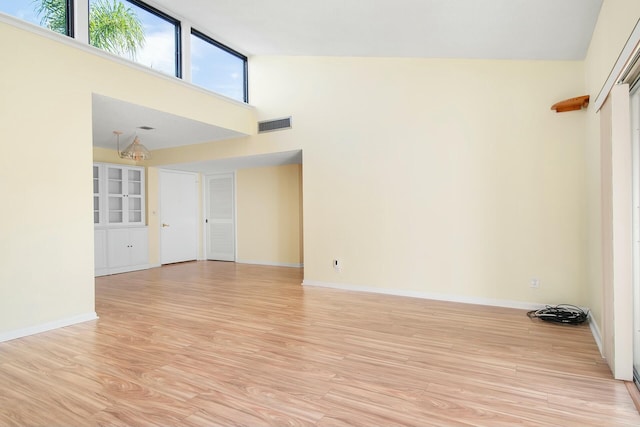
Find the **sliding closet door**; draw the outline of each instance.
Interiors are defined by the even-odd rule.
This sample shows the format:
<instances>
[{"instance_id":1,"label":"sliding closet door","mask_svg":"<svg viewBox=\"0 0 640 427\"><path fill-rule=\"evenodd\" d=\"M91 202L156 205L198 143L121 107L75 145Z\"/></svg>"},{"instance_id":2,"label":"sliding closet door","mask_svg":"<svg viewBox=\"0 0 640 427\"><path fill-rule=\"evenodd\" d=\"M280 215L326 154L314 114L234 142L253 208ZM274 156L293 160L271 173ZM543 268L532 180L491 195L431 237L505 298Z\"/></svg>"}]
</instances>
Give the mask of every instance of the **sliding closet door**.
<instances>
[{"instance_id":1,"label":"sliding closet door","mask_svg":"<svg viewBox=\"0 0 640 427\"><path fill-rule=\"evenodd\" d=\"M636 385L640 388L640 90L636 87L630 97L631 127L632 134L633 182L633 293L633 374Z\"/></svg>"},{"instance_id":2,"label":"sliding closet door","mask_svg":"<svg viewBox=\"0 0 640 427\"><path fill-rule=\"evenodd\" d=\"M602 342L604 355L616 379L630 381L633 376L633 310L632 306L633 292L633 204L632 153L629 93L629 85L617 85L611 91L600 111L601 151L601 199L602 205L603 297Z\"/></svg>"}]
</instances>

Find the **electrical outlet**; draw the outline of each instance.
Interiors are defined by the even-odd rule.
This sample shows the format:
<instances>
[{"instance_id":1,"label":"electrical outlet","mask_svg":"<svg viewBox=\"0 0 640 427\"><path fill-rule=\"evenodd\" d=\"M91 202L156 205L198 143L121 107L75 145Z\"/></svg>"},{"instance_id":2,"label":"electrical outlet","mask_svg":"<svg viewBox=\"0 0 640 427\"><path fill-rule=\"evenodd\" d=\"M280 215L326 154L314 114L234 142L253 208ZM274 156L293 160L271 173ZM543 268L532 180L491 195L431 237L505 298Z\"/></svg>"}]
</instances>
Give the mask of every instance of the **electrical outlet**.
<instances>
[{"instance_id":1,"label":"electrical outlet","mask_svg":"<svg viewBox=\"0 0 640 427\"><path fill-rule=\"evenodd\" d=\"M540 287L540 280L536 278L534 278L530 280L530 288L532 288L536 289Z\"/></svg>"}]
</instances>

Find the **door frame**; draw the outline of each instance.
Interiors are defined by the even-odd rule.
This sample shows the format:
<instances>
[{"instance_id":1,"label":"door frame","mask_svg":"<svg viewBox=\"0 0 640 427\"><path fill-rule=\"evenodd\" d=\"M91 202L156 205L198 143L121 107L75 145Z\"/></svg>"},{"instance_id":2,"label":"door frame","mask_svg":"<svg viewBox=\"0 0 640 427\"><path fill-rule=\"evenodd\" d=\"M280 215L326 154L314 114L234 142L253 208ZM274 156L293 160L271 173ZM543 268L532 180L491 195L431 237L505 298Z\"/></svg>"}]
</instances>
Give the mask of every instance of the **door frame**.
<instances>
[{"instance_id":1,"label":"door frame","mask_svg":"<svg viewBox=\"0 0 640 427\"><path fill-rule=\"evenodd\" d=\"M634 27L599 93L593 103L593 110L600 115L602 235L603 294L601 323L603 328L602 343L602 351L616 379L631 381L634 375L633 370L634 307L633 301L635 268L634 213L635 162L633 152L634 144L631 132L631 113L632 103L630 96L636 83L638 60L640 56L640 19ZM605 189L603 184L609 184L610 188ZM606 159L602 158L606 153L610 157Z\"/></svg>"},{"instance_id":2,"label":"door frame","mask_svg":"<svg viewBox=\"0 0 640 427\"><path fill-rule=\"evenodd\" d=\"M159 245L158 257L160 265L164 265L162 246L163 248L163 238L162 227L163 213L162 215L163 203L162 191L163 185L163 173L169 173L194 176L195 180L194 186L196 198L195 202L196 204L194 212L195 219L196 224L200 224L200 218L198 218L198 188L200 180L200 174L196 172L183 171L168 169L158 169L158 209L159 217L158 230L160 231L159 240L158 239ZM194 231L196 260L199 260L200 246L199 238L200 238L199 226L196 226Z\"/></svg>"},{"instance_id":3,"label":"door frame","mask_svg":"<svg viewBox=\"0 0 640 427\"><path fill-rule=\"evenodd\" d=\"M631 139L632 147L632 163L633 213L633 289L632 293L633 297L633 335L632 340L633 362L632 360L633 379L637 387L640 388L640 363L636 364L636 359L640 360L640 259L640 132L637 130L640 129L640 89L637 84L630 92L629 98L630 106Z\"/></svg>"},{"instance_id":4,"label":"door frame","mask_svg":"<svg viewBox=\"0 0 640 427\"><path fill-rule=\"evenodd\" d=\"M210 172L203 175L202 196L202 225L203 259L210 260L209 255L208 235L209 231L208 221L209 207L209 178L218 175L231 175L233 182L233 221L234 259L227 262L237 262L238 258L237 229L237 175L235 170L229 171Z\"/></svg>"}]
</instances>

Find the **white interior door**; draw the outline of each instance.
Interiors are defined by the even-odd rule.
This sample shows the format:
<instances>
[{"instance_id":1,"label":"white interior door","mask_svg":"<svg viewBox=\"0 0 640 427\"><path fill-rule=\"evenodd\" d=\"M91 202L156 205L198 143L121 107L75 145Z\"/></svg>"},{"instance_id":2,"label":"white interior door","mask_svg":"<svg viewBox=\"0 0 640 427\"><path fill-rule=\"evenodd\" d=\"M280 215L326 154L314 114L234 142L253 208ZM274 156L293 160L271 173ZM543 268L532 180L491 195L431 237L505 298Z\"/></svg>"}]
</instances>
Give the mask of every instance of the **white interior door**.
<instances>
[{"instance_id":1,"label":"white interior door","mask_svg":"<svg viewBox=\"0 0 640 427\"><path fill-rule=\"evenodd\" d=\"M161 240L161 264L164 264L196 260L198 251L198 175L196 173L160 170L160 200Z\"/></svg>"},{"instance_id":2,"label":"white interior door","mask_svg":"<svg viewBox=\"0 0 640 427\"><path fill-rule=\"evenodd\" d=\"M207 175L206 180L206 221L207 229L206 233L207 237L207 259L214 260L231 261L235 261L235 178L234 173L225 173L223 174Z\"/></svg>"}]
</instances>

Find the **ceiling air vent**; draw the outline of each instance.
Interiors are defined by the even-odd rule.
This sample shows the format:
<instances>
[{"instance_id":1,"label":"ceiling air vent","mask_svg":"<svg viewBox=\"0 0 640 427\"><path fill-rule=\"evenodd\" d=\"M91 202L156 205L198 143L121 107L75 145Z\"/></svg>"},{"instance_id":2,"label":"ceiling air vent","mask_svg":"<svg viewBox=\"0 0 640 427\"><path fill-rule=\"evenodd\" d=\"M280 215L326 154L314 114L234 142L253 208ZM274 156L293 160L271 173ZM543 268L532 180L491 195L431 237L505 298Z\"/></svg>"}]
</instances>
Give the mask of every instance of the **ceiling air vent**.
<instances>
[{"instance_id":1,"label":"ceiling air vent","mask_svg":"<svg viewBox=\"0 0 640 427\"><path fill-rule=\"evenodd\" d=\"M287 129L291 129L291 117L287 117L285 118L277 119L258 122L258 133L262 133L280 130Z\"/></svg>"}]
</instances>

